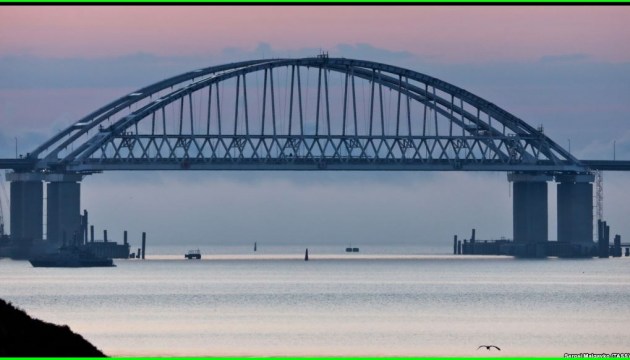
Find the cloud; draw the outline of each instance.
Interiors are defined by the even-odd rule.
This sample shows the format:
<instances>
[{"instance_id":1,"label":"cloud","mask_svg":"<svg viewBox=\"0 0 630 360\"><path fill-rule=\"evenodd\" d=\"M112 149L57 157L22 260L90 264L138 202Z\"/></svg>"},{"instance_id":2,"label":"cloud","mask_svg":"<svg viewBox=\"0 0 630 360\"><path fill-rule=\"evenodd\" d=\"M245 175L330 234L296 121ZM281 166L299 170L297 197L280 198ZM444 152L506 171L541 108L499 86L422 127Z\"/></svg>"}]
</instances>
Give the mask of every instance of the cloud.
<instances>
[{"instance_id":1,"label":"cloud","mask_svg":"<svg viewBox=\"0 0 630 360\"><path fill-rule=\"evenodd\" d=\"M137 53L114 57L88 58L50 58L28 55L0 56L0 89L51 88L112 87L141 87L174 75L202 67L229 62L261 58L310 57L318 55L322 50L314 48L286 49L275 49L269 43L261 42L254 48L227 47L218 52L204 55L176 56L162 56L146 53ZM404 51L393 51L376 47L365 43L357 44L340 44L329 50L332 56L337 56L389 62L414 59L414 54Z\"/></svg>"},{"instance_id":2,"label":"cloud","mask_svg":"<svg viewBox=\"0 0 630 360\"><path fill-rule=\"evenodd\" d=\"M131 86L136 87L144 86L171 76L203 66L207 66L210 59L198 56L166 57L143 53L137 53L116 57L88 58L48 58L26 55L0 57L0 88L9 89L40 88L121 87Z\"/></svg>"},{"instance_id":3,"label":"cloud","mask_svg":"<svg viewBox=\"0 0 630 360\"><path fill-rule=\"evenodd\" d=\"M331 55L375 61L385 61L389 63L403 59L408 60L417 58L417 56L410 52L406 51L393 51L386 49L375 47L366 43L358 43L356 44L339 44L331 51Z\"/></svg>"},{"instance_id":4,"label":"cloud","mask_svg":"<svg viewBox=\"0 0 630 360\"><path fill-rule=\"evenodd\" d=\"M578 53L574 54L549 55L542 56L539 61L542 63L551 63L566 62L570 62L585 61L591 59L590 55L582 53Z\"/></svg>"}]
</instances>

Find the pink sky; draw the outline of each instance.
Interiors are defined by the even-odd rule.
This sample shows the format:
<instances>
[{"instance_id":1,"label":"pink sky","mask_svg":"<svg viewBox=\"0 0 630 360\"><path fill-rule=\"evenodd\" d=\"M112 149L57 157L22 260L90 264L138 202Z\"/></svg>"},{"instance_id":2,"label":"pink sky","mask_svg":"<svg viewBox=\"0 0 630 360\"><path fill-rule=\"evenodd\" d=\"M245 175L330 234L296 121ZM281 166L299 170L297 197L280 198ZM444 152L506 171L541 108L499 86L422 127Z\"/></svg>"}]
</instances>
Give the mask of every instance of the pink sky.
<instances>
[{"instance_id":1,"label":"pink sky","mask_svg":"<svg viewBox=\"0 0 630 360\"><path fill-rule=\"evenodd\" d=\"M405 51L442 61L536 60L545 55L587 54L595 59L619 62L630 61L630 7L584 7L478 6L474 7L454 6L435 7L421 6L284 7L256 6L223 7L211 6L198 7L186 6L141 7L133 6L109 7L87 6L28 7L3 7L0 11L0 55L21 54L62 57L80 56L85 57L112 56L140 52L147 52L162 55L186 55L215 53L226 47L252 49L260 42L269 43L276 50L295 50L306 47L327 49L342 43L350 44L363 43L395 51Z\"/></svg>"}]
</instances>

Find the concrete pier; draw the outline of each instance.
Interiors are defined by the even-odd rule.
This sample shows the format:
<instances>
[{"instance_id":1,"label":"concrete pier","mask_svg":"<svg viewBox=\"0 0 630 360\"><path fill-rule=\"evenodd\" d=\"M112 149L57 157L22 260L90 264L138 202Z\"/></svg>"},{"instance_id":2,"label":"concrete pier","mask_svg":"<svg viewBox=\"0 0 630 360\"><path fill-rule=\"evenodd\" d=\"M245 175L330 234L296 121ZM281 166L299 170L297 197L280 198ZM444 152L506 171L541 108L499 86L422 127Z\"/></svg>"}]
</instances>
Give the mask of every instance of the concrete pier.
<instances>
[{"instance_id":1,"label":"concrete pier","mask_svg":"<svg viewBox=\"0 0 630 360\"><path fill-rule=\"evenodd\" d=\"M144 259L145 259L146 247L146 232L143 232L142 235L142 245L141 258Z\"/></svg>"},{"instance_id":2,"label":"concrete pier","mask_svg":"<svg viewBox=\"0 0 630 360\"><path fill-rule=\"evenodd\" d=\"M548 204L547 206L548 195L547 182L553 179L551 176L542 174L532 174L510 173L508 176L508 180L513 183L513 237L516 248L515 256L524 257L545 257L544 251L539 250L543 247L537 245L548 243Z\"/></svg>"},{"instance_id":3,"label":"concrete pier","mask_svg":"<svg viewBox=\"0 0 630 360\"><path fill-rule=\"evenodd\" d=\"M620 257L622 256L621 237L619 234L615 235L613 243L613 249L612 256L615 257Z\"/></svg>"},{"instance_id":4,"label":"concrete pier","mask_svg":"<svg viewBox=\"0 0 630 360\"><path fill-rule=\"evenodd\" d=\"M63 233L69 234L80 233L81 229L80 192L80 181L82 176L74 174L54 174L48 176L46 180L50 181L47 185L47 239L52 242L61 242Z\"/></svg>"},{"instance_id":5,"label":"concrete pier","mask_svg":"<svg viewBox=\"0 0 630 360\"><path fill-rule=\"evenodd\" d=\"M89 226L88 218L88 214L87 210L84 210L83 215L81 218L82 239L82 244L86 244L88 241L88 224Z\"/></svg>"},{"instance_id":6,"label":"concrete pier","mask_svg":"<svg viewBox=\"0 0 630 360\"><path fill-rule=\"evenodd\" d=\"M609 228L605 221L598 220L598 252L599 258L608 258L610 254L609 247Z\"/></svg>"},{"instance_id":7,"label":"concrete pier","mask_svg":"<svg viewBox=\"0 0 630 360\"><path fill-rule=\"evenodd\" d=\"M456 245L458 244L457 235L454 235L453 248L453 254L457 255L455 254L459 253L457 251L458 246Z\"/></svg>"},{"instance_id":8,"label":"concrete pier","mask_svg":"<svg viewBox=\"0 0 630 360\"><path fill-rule=\"evenodd\" d=\"M593 241L593 187L594 175L564 175L562 176L556 176L557 186L557 242L570 243L573 250L573 256L591 256L594 251L595 245Z\"/></svg>"},{"instance_id":9,"label":"concrete pier","mask_svg":"<svg viewBox=\"0 0 630 360\"><path fill-rule=\"evenodd\" d=\"M12 239L18 244L29 244L34 241L40 241L43 237L43 185L41 177L37 174L23 173L6 173L6 179L10 182L10 194L11 198L10 207L10 222Z\"/></svg>"}]
</instances>

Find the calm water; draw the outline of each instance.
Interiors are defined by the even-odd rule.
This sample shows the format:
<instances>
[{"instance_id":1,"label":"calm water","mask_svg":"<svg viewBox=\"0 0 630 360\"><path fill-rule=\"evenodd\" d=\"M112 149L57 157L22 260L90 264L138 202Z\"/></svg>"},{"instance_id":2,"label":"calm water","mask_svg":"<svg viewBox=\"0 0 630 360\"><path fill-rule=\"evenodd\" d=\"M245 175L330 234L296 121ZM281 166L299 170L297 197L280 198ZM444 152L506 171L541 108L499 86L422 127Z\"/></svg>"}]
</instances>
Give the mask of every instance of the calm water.
<instances>
[{"instance_id":1,"label":"calm water","mask_svg":"<svg viewBox=\"0 0 630 360\"><path fill-rule=\"evenodd\" d=\"M237 254L215 255L199 261L178 260L180 256L159 256L146 260L116 260L117 268L71 269L32 268L28 262L0 259L0 297L9 300L35 317L51 322L68 325L110 356L158 355L259 355L416 355L499 355L476 349L480 344L495 344L502 348L501 356L526 355L562 356L565 352L630 352L630 259L548 260L516 260L512 258L360 254L324 255L311 252L310 262L301 261L301 255Z\"/></svg>"}]
</instances>

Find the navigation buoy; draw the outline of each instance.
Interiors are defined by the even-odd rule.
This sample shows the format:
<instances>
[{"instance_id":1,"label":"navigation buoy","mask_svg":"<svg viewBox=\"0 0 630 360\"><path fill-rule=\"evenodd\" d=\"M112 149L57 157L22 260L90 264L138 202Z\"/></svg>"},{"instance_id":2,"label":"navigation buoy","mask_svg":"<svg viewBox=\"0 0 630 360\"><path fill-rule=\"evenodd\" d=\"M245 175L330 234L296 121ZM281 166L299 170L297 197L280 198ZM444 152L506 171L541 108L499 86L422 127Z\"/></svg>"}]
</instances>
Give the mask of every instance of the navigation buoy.
<instances>
[{"instance_id":1,"label":"navigation buoy","mask_svg":"<svg viewBox=\"0 0 630 360\"><path fill-rule=\"evenodd\" d=\"M308 251L308 247L305 252L305 254L304 261L308 261L309 260Z\"/></svg>"},{"instance_id":2,"label":"navigation buoy","mask_svg":"<svg viewBox=\"0 0 630 360\"><path fill-rule=\"evenodd\" d=\"M255 241L254 248L254 252L258 251L257 250L257 244Z\"/></svg>"}]
</instances>

